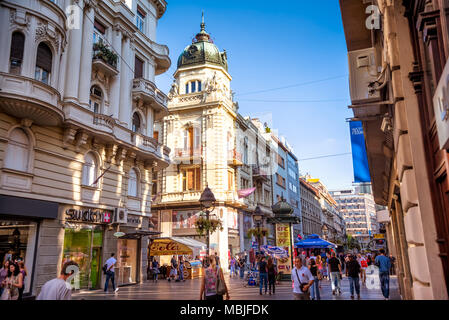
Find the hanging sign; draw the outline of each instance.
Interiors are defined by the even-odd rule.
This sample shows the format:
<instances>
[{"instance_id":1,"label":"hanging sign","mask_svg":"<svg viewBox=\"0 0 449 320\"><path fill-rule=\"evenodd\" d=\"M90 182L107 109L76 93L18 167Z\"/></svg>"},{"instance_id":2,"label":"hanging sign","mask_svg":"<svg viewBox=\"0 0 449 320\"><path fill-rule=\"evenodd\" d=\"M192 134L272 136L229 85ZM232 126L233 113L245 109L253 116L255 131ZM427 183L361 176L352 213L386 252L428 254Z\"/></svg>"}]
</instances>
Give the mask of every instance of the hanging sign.
<instances>
[{"instance_id":1,"label":"hanging sign","mask_svg":"<svg viewBox=\"0 0 449 320\"><path fill-rule=\"evenodd\" d=\"M363 126L361 121L351 121L350 124L351 144L352 148L353 168L354 172L354 182L357 183L367 182L371 182L371 180L368 163L367 156Z\"/></svg>"}]
</instances>

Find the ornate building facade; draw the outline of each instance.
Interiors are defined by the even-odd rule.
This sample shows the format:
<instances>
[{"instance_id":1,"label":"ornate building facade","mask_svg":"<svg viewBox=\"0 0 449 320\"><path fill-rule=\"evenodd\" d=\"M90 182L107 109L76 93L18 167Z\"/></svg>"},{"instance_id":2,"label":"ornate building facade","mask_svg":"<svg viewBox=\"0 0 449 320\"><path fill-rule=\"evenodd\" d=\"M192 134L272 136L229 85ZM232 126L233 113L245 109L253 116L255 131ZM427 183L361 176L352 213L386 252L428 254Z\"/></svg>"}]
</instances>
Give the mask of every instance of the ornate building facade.
<instances>
[{"instance_id":1,"label":"ornate building facade","mask_svg":"<svg viewBox=\"0 0 449 320\"><path fill-rule=\"evenodd\" d=\"M15 0L0 2L1 47L0 62L0 201L0 260L22 257L29 272L25 287L25 295L36 295L43 284L59 274L62 262L71 259L79 263L79 288L100 288L104 282L101 267L112 252L116 254L118 261L116 276L118 284L136 283L146 279L148 236L151 232L151 185L153 172L168 166L170 149L153 138L153 122L167 114L167 96L154 85L154 76L165 72L171 64L166 46L156 43L156 23L165 11L165 0L116 1L74 0L37 0L27 1ZM113 235L117 230L125 235L119 239Z\"/></svg>"}]
</instances>

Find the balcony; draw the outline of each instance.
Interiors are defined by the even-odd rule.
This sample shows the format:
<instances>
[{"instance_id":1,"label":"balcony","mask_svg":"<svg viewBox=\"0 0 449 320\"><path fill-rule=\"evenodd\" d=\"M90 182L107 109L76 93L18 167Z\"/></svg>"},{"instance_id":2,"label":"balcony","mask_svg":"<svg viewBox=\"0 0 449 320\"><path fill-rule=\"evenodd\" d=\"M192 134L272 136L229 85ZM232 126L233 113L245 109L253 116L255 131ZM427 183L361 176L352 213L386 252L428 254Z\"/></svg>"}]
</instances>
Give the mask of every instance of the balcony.
<instances>
[{"instance_id":1,"label":"balcony","mask_svg":"<svg viewBox=\"0 0 449 320\"><path fill-rule=\"evenodd\" d=\"M92 65L94 69L97 69L109 76L114 76L118 74L117 65L118 59L118 55L112 51L109 47L101 42L93 43L93 58Z\"/></svg>"},{"instance_id":2,"label":"balcony","mask_svg":"<svg viewBox=\"0 0 449 320\"><path fill-rule=\"evenodd\" d=\"M202 156L202 149L201 147L197 147L195 148L177 148L176 147L174 156L175 160L183 162L187 161L190 162L196 160L200 160Z\"/></svg>"},{"instance_id":3,"label":"balcony","mask_svg":"<svg viewBox=\"0 0 449 320\"><path fill-rule=\"evenodd\" d=\"M19 118L24 118L32 120L34 124L45 126L57 126L61 125L64 118L62 109L59 103L60 99L60 95L58 91L52 87L42 82L23 76L0 72L0 109L7 114Z\"/></svg>"},{"instance_id":4,"label":"balcony","mask_svg":"<svg viewBox=\"0 0 449 320\"><path fill-rule=\"evenodd\" d=\"M189 202L197 204L199 207L199 200L201 196L202 191L186 191L184 192L178 192L166 193L162 194L161 199L161 203L185 202Z\"/></svg>"},{"instance_id":5,"label":"balcony","mask_svg":"<svg viewBox=\"0 0 449 320\"><path fill-rule=\"evenodd\" d=\"M228 165L234 167L241 166L243 165L242 158L242 154L238 152L234 149L235 150L229 150L228 153Z\"/></svg>"},{"instance_id":6,"label":"balcony","mask_svg":"<svg viewBox=\"0 0 449 320\"><path fill-rule=\"evenodd\" d=\"M252 171L253 175L253 179L256 180L264 181L268 181L268 177L269 175L268 173L263 167L259 166L255 166Z\"/></svg>"},{"instance_id":7,"label":"balcony","mask_svg":"<svg viewBox=\"0 0 449 320\"><path fill-rule=\"evenodd\" d=\"M162 113L158 116L163 116L168 114L167 103L168 99L166 95L161 91L157 87L154 83L149 80L142 78L137 78L133 80L132 94L134 99L142 100L144 103L148 103L158 113Z\"/></svg>"},{"instance_id":8,"label":"balcony","mask_svg":"<svg viewBox=\"0 0 449 320\"><path fill-rule=\"evenodd\" d=\"M106 115L100 114L94 114L93 119L93 123L98 130L101 131L112 134L115 121L112 117Z\"/></svg>"}]
</instances>

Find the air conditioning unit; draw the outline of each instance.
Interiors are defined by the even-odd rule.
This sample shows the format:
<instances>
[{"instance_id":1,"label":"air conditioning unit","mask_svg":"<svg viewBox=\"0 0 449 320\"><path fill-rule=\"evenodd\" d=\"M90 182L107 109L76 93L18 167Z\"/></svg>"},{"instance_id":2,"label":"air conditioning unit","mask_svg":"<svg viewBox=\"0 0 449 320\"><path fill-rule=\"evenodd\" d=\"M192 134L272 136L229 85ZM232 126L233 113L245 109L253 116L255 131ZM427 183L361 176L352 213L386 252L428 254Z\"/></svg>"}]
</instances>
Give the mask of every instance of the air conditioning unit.
<instances>
[{"instance_id":1,"label":"air conditioning unit","mask_svg":"<svg viewBox=\"0 0 449 320\"><path fill-rule=\"evenodd\" d=\"M350 92L352 103L355 104L374 102L381 98L379 91L372 91L369 85L378 79L380 70L376 61L374 48L368 48L359 50L351 51L348 53L350 78Z\"/></svg>"},{"instance_id":2,"label":"air conditioning unit","mask_svg":"<svg viewBox=\"0 0 449 320\"><path fill-rule=\"evenodd\" d=\"M127 218L128 213L126 208L115 208L115 211L113 223L120 224L126 224L128 219Z\"/></svg>"}]
</instances>

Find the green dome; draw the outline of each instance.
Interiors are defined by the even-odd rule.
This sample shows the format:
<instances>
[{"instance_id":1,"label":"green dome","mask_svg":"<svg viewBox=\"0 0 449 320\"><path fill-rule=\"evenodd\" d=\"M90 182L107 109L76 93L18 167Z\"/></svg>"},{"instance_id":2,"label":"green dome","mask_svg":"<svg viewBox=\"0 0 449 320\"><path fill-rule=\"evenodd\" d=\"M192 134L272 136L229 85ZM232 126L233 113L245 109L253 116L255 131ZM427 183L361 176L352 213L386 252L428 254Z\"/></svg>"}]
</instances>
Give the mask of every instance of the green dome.
<instances>
[{"instance_id":1,"label":"green dome","mask_svg":"<svg viewBox=\"0 0 449 320\"><path fill-rule=\"evenodd\" d=\"M220 52L218 48L211 42L209 34L205 30L205 25L203 21L201 24L201 31L196 35L195 39L192 44L186 47L181 54L178 59L177 65L178 69L182 67L187 66L199 65L207 63L215 64L222 67L227 71L228 70L227 59L226 51Z\"/></svg>"}]
</instances>

